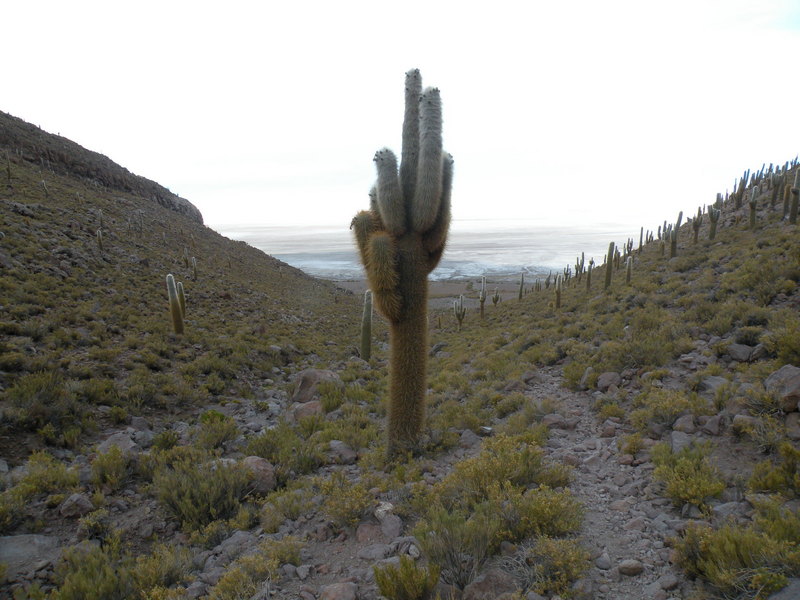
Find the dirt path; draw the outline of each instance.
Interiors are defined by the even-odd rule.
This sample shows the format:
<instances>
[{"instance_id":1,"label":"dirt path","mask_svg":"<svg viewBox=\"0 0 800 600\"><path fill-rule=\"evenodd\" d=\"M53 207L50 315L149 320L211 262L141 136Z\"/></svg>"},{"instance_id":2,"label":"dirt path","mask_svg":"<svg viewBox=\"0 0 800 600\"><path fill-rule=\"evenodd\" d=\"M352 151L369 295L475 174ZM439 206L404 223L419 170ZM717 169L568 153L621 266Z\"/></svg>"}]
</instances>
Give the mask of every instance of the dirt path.
<instances>
[{"instance_id":1,"label":"dirt path","mask_svg":"<svg viewBox=\"0 0 800 600\"><path fill-rule=\"evenodd\" d=\"M666 546L667 538L676 534L683 521L667 500L654 493L651 483L652 463L648 460L631 461L616 449L625 431L609 422L598 424L596 415L591 409L594 399L590 392L572 392L562 387L560 368L548 368L538 371L539 380L531 383L526 393L533 398L551 398L559 403L566 417L565 421L554 426L546 449L551 457L575 466L575 476L571 488L585 507L584 521L580 533L581 540L592 555L592 567L587 577L591 582L592 593L588 596L596 599L657 600L682 597L691 587L678 569L669 563L670 550Z\"/></svg>"}]
</instances>

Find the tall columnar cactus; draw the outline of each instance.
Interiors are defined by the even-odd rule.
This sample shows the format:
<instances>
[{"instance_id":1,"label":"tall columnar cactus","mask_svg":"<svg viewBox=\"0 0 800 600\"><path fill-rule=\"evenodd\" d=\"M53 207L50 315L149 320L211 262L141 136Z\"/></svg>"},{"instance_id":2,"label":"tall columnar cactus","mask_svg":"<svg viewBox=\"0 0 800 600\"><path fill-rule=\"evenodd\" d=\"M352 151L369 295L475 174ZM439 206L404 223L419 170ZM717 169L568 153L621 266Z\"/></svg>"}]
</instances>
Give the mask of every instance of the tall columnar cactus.
<instances>
[{"instance_id":1,"label":"tall columnar cactus","mask_svg":"<svg viewBox=\"0 0 800 600\"><path fill-rule=\"evenodd\" d=\"M677 256L678 227L677 226L670 229L669 233L670 247L670 258L673 258Z\"/></svg>"},{"instance_id":2,"label":"tall columnar cactus","mask_svg":"<svg viewBox=\"0 0 800 600\"><path fill-rule=\"evenodd\" d=\"M756 228L757 212L757 201L754 193L748 203L749 207L749 227L752 231Z\"/></svg>"},{"instance_id":3,"label":"tall columnar cactus","mask_svg":"<svg viewBox=\"0 0 800 600\"><path fill-rule=\"evenodd\" d=\"M497 288L495 288L494 293L492 296L492 302L495 307L498 304L500 300L500 296Z\"/></svg>"},{"instance_id":4,"label":"tall columnar cactus","mask_svg":"<svg viewBox=\"0 0 800 600\"><path fill-rule=\"evenodd\" d=\"M627 257L626 264L626 284L629 285L631 284L632 273L633 259L632 255Z\"/></svg>"},{"instance_id":5,"label":"tall columnar cactus","mask_svg":"<svg viewBox=\"0 0 800 600\"><path fill-rule=\"evenodd\" d=\"M563 279L559 274L556 278L554 287L555 289L555 308L559 310L561 306Z\"/></svg>"},{"instance_id":6,"label":"tall columnar cactus","mask_svg":"<svg viewBox=\"0 0 800 600\"><path fill-rule=\"evenodd\" d=\"M415 448L424 422L425 406L427 339L427 276L437 265L443 253L451 219L450 200L453 165L452 157L442 151L442 115L439 91L433 87L422 92L421 76L417 69L406 73L405 100L401 161L398 172L397 158L391 150L383 149L376 152L377 182L370 195L370 210L358 212L351 224L372 291L375 307L390 323L390 372L388 426L388 451L391 455Z\"/></svg>"},{"instance_id":7,"label":"tall columnar cactus","mask_svg":"<svg viewBox=\"0 0 800 600\"><path fill-rule=\"evenodd\" d=\"M721 214L721 210L714 207L710 207L708 212L710 224L709 233L709 240L713 241L715 238L717 227Z\"/></svg>"},{"instance_id":8,"label":"tall columnar cactus","mask_svg":"<svg viewBox=\"0 0 800 600\"><path fill-rule=\"evenodd\" d=\"M588 263L587 274L586 288L588 292L591 288L591 280L592 272L594 265L594 260L592 257Z\"/></svg>"},{"instance_id":9,"label":"tall columnar cactus","mask_svg":"<svg viewBox=\"0 0 800 600\"><path fill-rule=\"evenodd\" d=\"M483 321L484 317L484 305L487 297L486 292L486 278L482 276L481 289L479 294L480 310L480 317Z\"/></svg>"},{"instance_id":10,"label":"tall columnar cactus","mask_svg":"<svg viewBox=\"0 0 800 600\"><path fill-rule=\"evenodd\" d=\"M522 272L520 278L518 294L518 300L522 300L523 295L524 291L524 272Z\"/></svg>"},{"instance_id":11,"label":"tall columnar cactus","mask_svg":"<svg viewBox=\"0 0 800 600\"><path fill-rule=\"evenodd\" d=\"M615 242L610 242L605 267L605 282L604 289L608 289L611 285L613 265L614 256L615 252Z\"/></svg>"},{"instance_id":12,"label":"tall columnar cactus","mask_svg":"<svg viewBox=\"0 0 800 600\"><path fill-rule=\"evenodd\" d=\"M798 215L798 210L800 203L800 169L796 169L794 180L791 190L791 206L789 212L789 222L792 224L796 224Z\"/></svg>"},{"instance_id":13,"label":"tall columnar cactus","mask_svg":"<svg viewBox=\"0 0 800 600\"><path fill-rule=\"evenodd\" d=\"M693 234L693 243L697 245L699 237L699 232L702 225L703 217L702 209L699 206L697 215L692 222Z\"/></svg>"},{"instance_id":14,"label":"tall columnar cactus","mask_svg":"<svg viewBox=\"0 0 800 600\"><path fill-rule=\"evenodd\" d=\"M461 331L462 326L464 318L466 313L466 309L463 304L463 295L460 295L458 299L454 301L454 314L458 323L458 331Z\"/></svg>"},{"instance_id":15,"label":"tall columnar cactus","mask_svg":"<svg viewBox=\"0 0 800 600\"><path fill-rule=\"evenodd\" d=\"M361 326L360 355L363 360L369 361L371 357L371 344L372 312L372 292L366 289L364 296L364 302Z\"/></svg>"},{"instance_id":16,"label":"tall columnar cactus","mask_svg":"<svg viewBox=\"0 0 800 600\"><path fill-rule=\"evenodd\" d=\"M166 281L168 296L173 324L173 329L176 334L183 334L184 330L184 325L183 316L179 301L177 289L174 277L171 273L166 276Z\"/></svg>"},{"instance_id":17,"label":"tall columnar cactus","mask_svg":"<svg viewBox=\"0 0 800 600\"><path fill-rule=\"evenodd\" d=\"M196 281L198 276L197 269L197 261L195 257L193 257L195 256L191 257L192 277L193 281Z\"/></svg>"},{"instance_id":18,"label":"tall columnar cactus","mask_svg":"<svg viewBox=\"0 0 800 600\"><path fill-rule=\"evenodd\" d=\"M96 238L99 250L102 252L104 251L104 242L102 229L97 229L96 234Z\"/></svg>"},{"instance_id":19,"label":"tall columnar cactus","mask_svg":"<svg viewBox=\"0 0 800 600\"><path fill-rule=\"evenodd\" d=\"M186 301L185 296L184 287L182 282L177 282L176 286L179 304L181 311L181 316L185 321L186 313Z\"/></svg>"}]
</instances>

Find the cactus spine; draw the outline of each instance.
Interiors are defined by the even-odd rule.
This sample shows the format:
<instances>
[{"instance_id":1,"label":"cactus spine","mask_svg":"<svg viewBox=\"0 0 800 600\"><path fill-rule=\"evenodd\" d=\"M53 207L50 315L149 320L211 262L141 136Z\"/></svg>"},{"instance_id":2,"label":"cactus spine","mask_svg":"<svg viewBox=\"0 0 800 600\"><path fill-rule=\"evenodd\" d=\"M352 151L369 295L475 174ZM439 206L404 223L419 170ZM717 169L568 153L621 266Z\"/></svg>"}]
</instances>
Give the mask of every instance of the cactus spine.
<instances>
[{"instance_id":1,"label":"cactus spine","mask_svg":"<svg viewBox=\"0 0 800 600\"><path fill-rule=\"evenodd\" d=\"M391 455L415 448L424 422L425 406L427 339L427 276L436 267L443 253L451 220L450 199L453 164L452 156L442 151L442 115L439 90L429 88L423 94L420 72L413 69L406 74L405 97L405 116L403 124L401 163L398 170L396 155L387 149L378 150L374 158L377 169L377 183L370 195L370 210L358 212L351 224L372 291L375 307L390 323L390 372L387 451Z\"/></svg>"},{"instance_id":2,"label":"cactus spine","mask_svg":"<svg viewBox=\"0 0 800 600\"><path fill-rule=\"evenodd\" d=\"M458 324L458 331L461 331L463 320L466 313L466 309L463 305L463 295L460 295L458 299L454 301L454 314L457 320Z\"/></svg>"},{"instance_id":3,"label":"cactus spine","mask_svg":"<svg viewBox=\"0 0 800 600\"><path fill-rule=\"evenodd\" d=\"M481 289L479 294L480 310L480 317L483 321L484 317L484 306L486 298L486 278L482 276Z\"/></svg>"},{"instance_id":4,"label":"cactus spine","mask_svg":"<svg viewBox=\"0 0 800 600\"><path fill-rule=\"evenodd\" d=\"M360 355L363 360L369 361L371 357L371 338L372 316L372 292L366 289L364 296L364 302L361 326Z\"/></svg>"},{"instance_id":5,"label":"cactus spine","mask_svg":"<svg viewBox=\"0 0 800 600\"><path fill-rule=\"evenodd\" d=\"M166 276L166 281L168 296L173 324L173 329L176 334L183 334L184 330L184 325L183 316L179 300L178 293L174 277L171 273Z\"/></svg>"},{"instance_id":6,"label":"cactus spine","mask_svg":"<svg viewBox=\"0 0 800 600\"><path fill-rule=\"evenodd\" d=\"M608 289L611 285L613 265L613 263L615 252L615 242L610 242L605 267L605 280L604 289Z\"/></svg>"}]
</instances>

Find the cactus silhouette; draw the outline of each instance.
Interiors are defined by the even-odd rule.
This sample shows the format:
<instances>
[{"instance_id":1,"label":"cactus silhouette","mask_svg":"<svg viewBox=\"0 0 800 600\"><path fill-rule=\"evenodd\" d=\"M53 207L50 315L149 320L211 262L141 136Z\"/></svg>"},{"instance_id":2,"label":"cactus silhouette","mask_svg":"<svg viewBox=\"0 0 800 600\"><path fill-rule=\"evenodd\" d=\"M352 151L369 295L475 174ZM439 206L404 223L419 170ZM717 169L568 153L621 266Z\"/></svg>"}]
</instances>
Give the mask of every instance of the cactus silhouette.
<instances>
[{"instance_id":1,"label":"cactus silhouette","mask_svg":"<svg viewBox=\"0 0 800 600\"><path fill-rule=\"evenodd\" d=\"M361 326L360 355L363 360L369 361L371 357L371 337L372 315L372 292L366 289L364 296L364 302Z\"/></svg>"},{"instance_id":2,"label":"cactus silhouette","mask_svg":"<svg viewBox=\"0 0 800 600\"><path fill-rule=\"evenodd\" d=\"M405 98L401 161L398 172L397 158L390 149L383 149L376 152L377 181L370 193L370 210L358 212L351 224L373 294L374 306L390 323L390 372L387 451L391 455L415 449L424 422L425 406L427 339L427 276L438 264L444 250L451 218L450 205L453 159L442 148L442 116L439 89L429 88L423 93L420 72L413 70L406 73Z\"/></svg>"},{"instance_id":3,"label":"cactus silhouette","mask_svg":"<svg viewBox=\"0 0 800 600\"><path fill-rule=\"evenodd\" d=\"M611 286L613 262L615 250L615 242L610 242L605 267L605 278L604 289L608 290L607 289Z\"/></svg>"},{"instance_id":4,"label":"cactus silhouette","mask_svg":"<svg viewBox=\"0 0 800 600\"><path fill-rule=\"evenodd\" d=\"M454 314L457 320L458 324L458 331L461 331L463 320L466 314L466 309L463 304L463 295L460 295L458 299L454 301Z\"/></svg>"},{"instance_id":5,"label":"cactus silhouette","mask_svg":"<svg viewBox=\"0 0 800 600\"><path fill-rule=\"evenodd\" d=\"M480 317L482 321L484 318L484 305L487 297L486 292L486 278L482 276L481 289L479 294L480 310Z\"/></svg>"}]
</instances>

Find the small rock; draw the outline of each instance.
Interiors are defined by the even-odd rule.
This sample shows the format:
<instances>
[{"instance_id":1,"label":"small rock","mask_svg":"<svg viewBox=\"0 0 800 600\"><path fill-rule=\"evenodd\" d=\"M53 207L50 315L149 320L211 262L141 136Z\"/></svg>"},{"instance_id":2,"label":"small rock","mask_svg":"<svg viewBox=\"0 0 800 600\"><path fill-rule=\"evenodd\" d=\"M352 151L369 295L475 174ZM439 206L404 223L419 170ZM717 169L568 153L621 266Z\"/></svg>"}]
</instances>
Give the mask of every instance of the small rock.
<instances>
[{"instance_id":1,"label":"small rock","mask_svg":"<svg viewBox=\"0 0 800 600\"><path fill-rule=\"evenodd\" d=\"M480 440L479 436L469 429L465 429L461 434L459 441L459 446L462 448L471 448L479 444Z\"/></svg>"},{"instance_id":2,"label":"small rock","mask_svg":"<svg viewBox=\"0 0 800 600\"><path fill-rule=\"evenodd\" d=\"M676 453L684 448L689 446L693 441L693 437L686 433L679 431L672 431L670 437L671 447L673 452Z\"/></svg>"},{"instance_id":3,"label":"small rock","mask_svg":"<svg viewBox=\"0 0 800 600\"><path fill-rule=\"evenodd\" d=\"M619 387L622 380L618 372L604 372L598 376L596 384L597 389L602 392L607 392L611 386Z\"/></svg>"},{"instance_id":4,"label":"small rock","mask_svg":"<svg viewBox=\"0 0 800 600\"><path fill-rule=\"evenodd\" d=\"M75 517L81 517L93 511L94 507L89 499L86 495L79 493L74 493L64 500L59 509L59 513L64 517L70 518Z\"/></svg>"},{"instance_id":5,"label":"small rock","mask_svg":"<svg viewBox=\"0 0 800 600\"><path fill-rule=\"evenodd\" d=\"M505 593L516 591L517 587L513 577L508 573L498 568L492 568L477 578L463 589L463 600L493 600Z\"/></svg>"},{"instance_id":6,"label":"small rock","mask_svg":"<svg viewBox=\"0 0 800 600\"><path fill-rule=\"evenodd\" d=\"M103 454L107 453L112 446L116 446L125 454L129 454L138 452L138 447L128 432L117 432L108 437L104 442L100 443L97 447L98 453Z\"/></svg>"},{"instance_id":7,"label":"small rock","mask_svg":"<svg viewBox=\"0 0 800 600\"><path fill-rule=\"evenodd\" d=\"M358 553L358 557L365 560L377 561L387 557L390 553L390 547L386 544L379 543L367 546L361 549Z\"/></svg>"},{"instance_id":8,"label":"small rock","mask_svg":"<svg viewBox=\"0 0 800 600\"><path fill-rule=\"evenodd\" d=\"M185 593L187 598L194 600L202 597L206 595L207 591L207 585L200 581L194 581L187 587Z\"/></svg>"},{"instance_id":9,"label":"small rock","mask_svg":"<svg viewBox=\"0 0 800 600\"><path fill-rule=\"evenodd\" d=\"M321 403L318 401L314 400L308 402L297 404L292 408L292 419L296 422L309 417L323 414L323 409Z\"/></svg>"},{"instance_id":10,"label":"small rock","mask_svg":"<svg viewBox=\"0 0 800 600\"><path fill-rule=\"evenodd\" d=\"M610 558L607 552L604 552L594 560L595 564L598 569L604 570L608 570L612 568L612 563Z\"/></svg>"},{"instance_id":11,"label":"small rock","mask_svg":"<svg viewBox=\"0 0 800 600\"><path fill-rule=\"evenodd\" d=\"M357 461L358 455L352 448L342 441L336 440L331 440L329 443L330 454L336 463L348 465L353 464Z\"/></svg>"},{"instance_id":12,"label":"small rock","mask_svg":"<svg viewBox=\"0 0 800 600\"><path fill-rule=\"evenodd\" d=\"M800 440L800 413L796 412L793 412L786 415L785 422L786 434L789 439L796 441Z\"/></svg>"},{"instance_id":13,"label":"small rock","mask_svg":"<svg viewBox=\"0 0 800 600\"><path fill-rule=\"evenodd\" d=\"M716 436L720 434L722 423L722 416L718 414L709 417L701 427L701 431L709 435Z\"/></svg>"},{"instance_id":14,"label":"small rock","mask_svg":"<svg viewBox=\"0 0 800 600\"><path fill-rule=\"evenodd\" d=\"M350 582L343 582L341 583L336 583L324 586L321 589L320 600L356 600L357 588L357 584Z\"/></svg>"},{"instance_id":15,"label":"small rock","mask_svg":"<svg viewBox=\"0 0 800 600\"><path fill-rule=\"evenodd\" d=\"M643 564L638 560L634 559L627 559L620 562L618 566L619 572L624 575L631 576L635 576L640 574L643 572L644 568Z\"/></svg>"},{"instance_id":16,"label":"small rock","mask_svg":"<svg viewBox=\"0 0 800 600\"><path fill-rule=\"evenodd\" d=\"M753 347L741 344L733 343L727 347L727 353L730 358L738 362L749 362L753 351Z\"/></svg>"},{"instance_id":17,"label":"small rock","mask_svg":"<svg viewBox=\"0 0 800 600\"><path fill-rule=\"evenodd\" d=\"M768 376L764 383L765 388L770 392L777 394L783 411L787 413L800 410L800 368L792 365L785 365Z\"/></svg>"},{"instance_id":18,"label":"small rock","mask_svg":"<svg viewBox=\"0 0 800 600\"><path fill-rule=\"evenodd\" d=\"M684 433L691 434L695 432L696 428L694 424L694 420L693 415L687 414L679 417L673 422L672 429L675 431L679 431Z\"/></svg>"},{"instance_id":19,"label":"small rock","mask_svg":"<svg viewBox=\"0 0 800 600\"><path fill-rule=\"evenodd\" d=\"M553 413L544 416L541 421L541 423L550 429L564 429L565 420L563 416L557 413Z\"/></svg>"},{"instance_id":20,"label":"small rock","mask_svg":"<svg viewBox=\"0 0 800 600\"><path fill-rule=\"evenodd\" d=\"M382 534L380 526L374 523L360 523L356 530L356 539L359 543L364 544L373 543L381 540Z\"/></svg>"},{"instance_id":21,"label":"small rock","mask_svg":"<svg viewBox=\"0 0 800 600\"><path fill-rule=\"evenodd\" d=\"M310 576L311 572L311 565L301 565L296 568L296 574L299 580L304 581Z\"/></svg>"},{"instance_id":22,"label":"small rock","mask_svg":"<svg viewBox=\"0 0 800 600\"><path fill-rule=\"evenodd\" d=\"M144 417L137 416L133 416L130 420L130 426L134 429L138 431L144 431L151 430L147 421Z\"/></svg>"},{"instance_id":23,"label":"small rock","mask_svg":"<svg viewBox=\"0 0 800 600\"><path fill-rule=\"evenodd\" d=\"M607 438L614 437L616 434L618 424L610 420L606 420L601 426L600 437L603 438Z\"/></svg>"},{"instance_id":24,"label":"small rock","mask_svg":"<svg viewBox=\"0 0 800 600\"><path fill-rule=\"evenodd\" d=\"M657 582L662 590L670 591L678 587L679 583L679 579L672 573L668 573L659 578Z\"/></svg>"},{"instance_id":25,"label":"small rock","mask_svg":"<svg viewBox=\"0 0 800 600\"><path fill-rule=\"evenodd\" d=\"M277 483L273 466L270 462L263 458L255 456L249 456L243 459L242 464L250 473L252 477L251 485L254 492L261 495L265 495L275 489Z\"/></svg>"},{"instance_id":26,"label":"small rock","mask_svg":"<svg viewBox=\"0 0 800 600\"><path fill-rule=\"evenodd\" d=\"M728 384L729 382L726 378L719 376L709 376L702 379L698 387L699 391L704 392L709 392L714 393L719 388L724 385Z\"/></svg>"},{"instance_id":27,"label":"small rock","mask_svg":"<svg viewBox=\"0 0 800 600\"><path fill-rule=\"evenodd\" d=\"M400 536L402 532L403 524L402 520L398 515L390 514L381 520L381 530L385 538L389 540L392 540Z\"/></svg>"},{"instance_id":28,"label":"small rock","mask_svg":"<svg viewBox=\"0 0 800 600\"><path fill-rule=\"evenodd\" d=\"M330 370L306 369L298 374L297 379L297 385L292 397L292 401L299 404L303 404L316 399L318 395L317 390L318 385L323 382L333 382L337 385L344 386L338 374Z\"/></svg>"},{"instance_id":29,"label":"small rock","mask_svg":"<svg viewBox=\"0 0 800 600\"><path fill-rule=\"evenodd\" d=\"M797 600L800 596L800 578L790 578L786 587L779 591L769 596L767 600Z\"/></svg>"},{"instance_id":30,"label":"small rock","mask_svg":"<svg viewBox=\"0 0 800 600\"><path fill-rule=\"evenodd\" d=\"M738 414L734 416L731 424L735 432L739 432L747 430L755 424L755 418L751 416L742 414Z\"/></svg>"}]
</instances>

